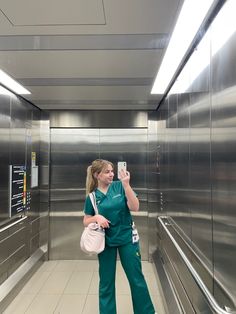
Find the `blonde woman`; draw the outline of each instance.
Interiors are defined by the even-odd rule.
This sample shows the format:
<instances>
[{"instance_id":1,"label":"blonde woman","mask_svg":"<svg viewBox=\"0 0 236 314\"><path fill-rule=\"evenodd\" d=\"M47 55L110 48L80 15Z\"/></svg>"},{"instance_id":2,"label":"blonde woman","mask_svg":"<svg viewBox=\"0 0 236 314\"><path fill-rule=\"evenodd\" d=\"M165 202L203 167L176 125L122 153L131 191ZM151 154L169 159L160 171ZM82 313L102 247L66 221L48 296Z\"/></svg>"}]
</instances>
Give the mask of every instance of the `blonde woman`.
<instances>
[{"instance_id":1,"label":"blonde woman","mask_svg":"<svg viewBox=\"0 0 236 314\"><path fill-rule=\"evenodd\" d=\"M99 286L99 306L100 314L116 314L115 283L117 252L119 252L120 260L129 282L132 296L133 308L134 314L154 314L155 312L141 268L141 258L140 254L139 243L136 238L132 236L132 219L130 211L139 211L139 200L130 185L130 172L120 171L120 181L113 181L114 175L114 168L112 162L100 159L96 159L87 169L86 189L87 197L85 202L84 211L85 215L83 221L85 226L95 221L105 229L105 250L98 255L99 265L99 275L100 279ZM96 203L98 208L99 214L96 216L88 194L95 191Z\"/></svg>"}]
</instances>

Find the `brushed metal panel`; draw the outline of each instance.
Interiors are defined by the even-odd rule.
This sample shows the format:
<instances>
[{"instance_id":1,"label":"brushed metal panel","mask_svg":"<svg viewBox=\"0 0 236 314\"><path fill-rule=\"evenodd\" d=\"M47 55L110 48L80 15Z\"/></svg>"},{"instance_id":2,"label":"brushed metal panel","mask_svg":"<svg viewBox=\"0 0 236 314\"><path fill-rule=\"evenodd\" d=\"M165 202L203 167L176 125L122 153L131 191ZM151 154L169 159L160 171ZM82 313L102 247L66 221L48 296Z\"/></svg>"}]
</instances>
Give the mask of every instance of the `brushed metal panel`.
<instances>
[{"instance_id":1,"label":"brushed metal panel","mask_svg":"<svg viewBox=\"0 0 236 314\"><path fill-rule=\"evenodd\" d=\"M235 64L236 42L236 33L230 39L213 58L212 63L212 132L211 136L212 140L212 199L213 221L214 264L214 287L215 295L221 304L230 307L236 307L236 275L235 271L236 255L235 256L236 244L235 230L236 224L236 215L235 211L236 199L235 191L236 185L236 179L235 175L236 167L236 141L235 137L236 127L236 85ZM222 34L218 39L220 41L225 35ZM213 39L212 46L216 45ZM230 300L224 294L229 295ZM232 19L231 23L235 23Z\"/></svg>"},{"instance_id":2,"label":"brushed metal panel","mask_svg":"<svg viewBox=\"0 0 236 314\"><path fill-rule=\"evenodd\" d=\"M117 162L124 160L127 162L127 167L131 174L132 186L138 188L146 188L146 184L147 162L146 158L147 146L147 129L100 129L100 151L101 157L109 160L113 162L115 167L115 172L117 171ZM115 180L117 178L117 173L115 173Z\"/></svg>"},{"instance_id":3,"label":"brushed metal panel","mask_svg":"<svg viewBox=\"0 0 236 314\"><path fill-rule=\"evenodd\" d=\"M25 245L26 241L26 229L27 228L23 227L16 232L11 235L8 239L9 251L9 256L13 254L23 245Z\"/></svg>"},{"instance_id":4,"label":"brushed metal panel","mask_svg":"<svg viewBox=\"0 0 236 314\"><path fill-rule=\"evenodd\" d=\"M42 35L33 36L35 35L0 36L0 51L7 51L46 50L100 50L98 49L107 50L134 50L165 49L169 40L168 34L164 33L148 34L149 33L137 34L95 34L82 35L78 34L69 35L67 34L61 35ZM66 78L61 79L37 78L22 78L18 80L24 85L28 86L33 84L38 86L48 84L48 82L52 83L52 80L57 82L61 80L66 81ZM111 84L113 79L109 77L110 84ZM150 78L150 85L153 78ZM78 80L87 80L83 78ZM96 81L96 79L91 79L92 81ZM126 82L130 80L127 78ZM139 78L135 79L139 81Z\"/></svg>"},{"instance_id":5,"label":"brushed metal panel","mask_svg":"<svg viewBox=\"0 0 236 314\"><path fill-rule=\"evenodd\" d=\"M36 153L35 154L36 164L40 170L40 129L41 125L40 123L41 115L39 110L35 108L29 108L27 104L28 121L26 125L26 153L27 157L26 161L27 167L27 189L30 193L31 200L30 209L28 210L28 214L30 221L32 221L39 217L40 207L40 185L39 178L37 187L31 187L31 176L32 156L32 152Z\"/></svg>"},{"instance_id":6,"label":"brushed metal panel","mask_svg":"<svg viewBox=\"0 0 236 314\"><path fill-rule=\"evenodd\" d=\"M58 217L54 216L50 217L50 247L49 252L50 260L71 259L87 259L90 258L81 251L79 243L80 236L84 228L83 226L82 217L73 217L69 212L67 216ZM97 257L91 257L94 259Z\"/></svg>"},{"instance_id":7,"label":"brushed metal panel","mask_svg":"<svg viewBox=\"0 0 236 314\"><path fill-rule=\"evenodd\" d=\"M8 244L6 240L2 240L4 241L0 241L0 264L5 260L7 259L8 255Z\"/></svg>"},{"instance_id":8,"label":"brushed metal panel","mask_svg":"<svg viewBox=\"0 0 236 314\"><path fill-rule=\"evenodd\" d=\"M146 128L148 125L147 113L143 111L116 111L118 110L110 111L106 110L94 111L85 111L87 110L79 111L74 110L72 111L66 111L62 110L58 111L49 111L50 119L50 124L51 128L55 128L59 127L64 128L68 127L71 128L105 128Z\"/></svg>"},{"instance_id":9,"label":"brushed metal panel","mask_svg":"<svg viewBox=\"0 0 236 314\"><path fill-rule=\"evenodd\" d=\"M8 267L8 261L5 261L1 263L0 266L0 284L1 284L6 280L8 275L7 271Z\"/></svg>"},{"instance_id":10,"label":"brushed metal panel","mask_svg":"<svg viewBox=\"0 0 236 314\"><path fill-rule=\"evenodd\" d=\"M97 129L51 129L51 155L50 188L50 247L49 249L50 259L85 259L86 255L79 249L79 239L83 229L83 225L82 221L83 215L83 208L85 196L85 185L86 171L87 167L94 159L99 158L99 133Z\"/></svg>"},{"instance_id":11,"label":"brushed metal panel","mask_svg":"<svg viewBox=\"0 0 236 314\"><path fill-rule=\"evenodd\" d=\"M210 156L210 118L209 85L209 70L201 79L190 82L191 88L191 93L181 94L170 94L163 105L163 110L168 108L168 114L166 124L166 129L162 145L161 176L161 188L163 191L163 200L161 203L165 211L172 219L184 240L193 248L197 258L186 249L192 262L210 290L213 291L213 284L212 273L213 269L212 250L212 231L211 208ZM172 254L172 250L168 243L163 243L163 249L175 264L178 273L190 300L201 312L205 307L199 292L194 285L178 257L174 254Z\"/></svg>"},{"instance_id":12,"label":"brushed metal panel","mask_svg":"<svg viewBox=\"0 0 236 314\"><path fill-rule=\"evenodd\" d=\"M10 164L17 165L25 165L26 153L26 128L27 116L27 112L22 104L19 99L12 99L11 102L11 118L10 141Z\"/></svg>"},{"instance_id":13,"label":"brushed metal panel","mask_svg":"<svg viewBox=\"0 0 236 314\"><path fill-rule=\"evenodd\" d=\"M148 117L149 121L148 125L147 150L147 188L148 196L147 194L148 216L148 244L149 256L151 256L158 246L158 239L156 235L156 218L160 209L160 192L159 190L160 186L159 179L160 181L159 162L160 146L157 142L157 128L159 116L156 111L153 113L149 113Z\"/></svg>"},{"instance_id":14,"label":"brushed metal panel","mask_svg":"<svg viewBox=\"0 0 236 314\"><path fill-rule=\"evenodd\" d=\"M41 111L40 122L40 151L39 170L40 206L40 231L39 246L42 247L43 245L45 253L45 259L49 258L48 257L48 253L49 231L49 173L50 139L50 130L49 117L47 113Z\"/></svg>"},{"instance_id":15,"label":"brushed metal panel","mask_svg":"<svg viewBox=\"0 0 236 314\"><path fill-rule=\"evenodd\" d=\"M50 258L55 259L83 259L88 258L79 248L79 238L83 228L82 220L85 195L85 182L87 166L96 158L102 158L110 160L116 165L117 161L126 160L128 164L128 169L131 171L132 185L141 200L141 212L140 216L135 217L136 224L142 234L142 259L148 259L148 233L147 188L146 178L147 176L146 156L147 142L147 129L55 129L51 128L51 185L50 232L51 236L50 243ZM63 231L66 227L67 231Z\"/></svg>"},{"instance_id":16,"label":"brushed metal panel","mask_svg":"<svg viewBox=\"0 0 236 314\"><path fill-rule=\"evenodd\" d=\"M143 213L143 215L139 217L134 217L135 222L141 236L140 246L141 246L142 259L148 260L148 224L147 185L147 129L100 129L100 154L101 158L107 159L113 162L115 166L115 180L117 180L116 166L118 161L126 160L127 164L127 167L131 174L131 183L133 188L138 195L140 202L140 209Z\"/></svg>"},{"instance_id":17,"label":"brushed metal panel","mask_svg":"<svg viewBox=\"0 0 236 314\"><path fill-rule=\"evenodd\" d=\"M9 172L9 152L10 148L9 144L10 140L10 97L8 96L0 95L0 131L1 129L0 138L0 171L1 175L0 186L0 224L4 222L8 217L9 213L8 206L8 188L9 184L8 180Z\"/></svg>"},{"instance_id":18,"label":"brushed metal panel","mask_svg":"<svg viewBox=\"0 0 236 314\"><path fill-rule=\"evenodd\" d=\"M204 122L199 118L199 121L196 116L197 114L190 109L191 122L190 139L190 191L189 196L192 202L191 209L192 243L198 253L211 272L213 270L212 249L212 220L211 197L211 158L210 119L206 119L206 115ZM209 94L206 95L199 93L196 97L191 96L191 103L194 105L200 101L205 104L204 109L209 118L210 107L209 98ZM207 284L210 291L213 291L213 281L211 280L205 284Z\"/></svg>"},{"instance_id":19,"label":"brushed metal panel","mask_svg":"<svg viewBox=\"0 0 236 314\"><path fill-rule=\"evenodd\" d=\"M51 185L52 193L51 197L54 198L54 193L56 188L63 189L74 189L85 188L86 168L95 159L99 157L99 144L98 131L95 129L83 129L79 130L73 129L51 129Z\"/></svg>"},{"instance_id":20,"label":"brushed metal panel","mask_svg":"<svg viewBox=\"0 0 236 314\"><path fill-rule=\"evenodd\" d=\"M213 254L212 231L211 185L211 108L210 77L210 41L207 36L199 48L195 53L194 59L197 64L206 63L204 71L199 75L196 78L195 71L199 72L196 66L190 66L191 74L195 79L190 82L190 104L189 108L190 116L190 183L189 196L192 202L190 207L191 211L191 233L192 246L199 260L193 259L193 265L209 290L213 293ZM197 303L198 295L194 293L192 294L193 302Z\"/></svg>"},{"instance_id":21,"label":"brushed metal panel","mask_svg":"<svg viewBox=\"0 0 236 314\"><path fill-rule=\"evenodd\" d=\"M18 248L18 250L14 252L14 254L9 257L8 262L8 276L9 276L26 260L28 256L27 255L27 248L25 244L22 245L22 246Z\"/></svg>"}]
</instances>

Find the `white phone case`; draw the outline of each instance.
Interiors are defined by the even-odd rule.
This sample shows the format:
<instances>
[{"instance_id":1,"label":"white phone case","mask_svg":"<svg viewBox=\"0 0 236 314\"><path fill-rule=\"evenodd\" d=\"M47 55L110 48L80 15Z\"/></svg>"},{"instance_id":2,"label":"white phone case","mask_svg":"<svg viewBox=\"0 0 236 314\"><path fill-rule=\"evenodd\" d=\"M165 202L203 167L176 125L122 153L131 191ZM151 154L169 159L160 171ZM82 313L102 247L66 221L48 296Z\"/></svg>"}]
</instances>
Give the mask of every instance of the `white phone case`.
<instances>
[{"instance_id":1,"label":"white phone case","mask_svg":"<svg viewBox=\"0 0 236 314\"><path fill-rule=\"evenodd\" d=\"M122 169L125 171L127 171L127 163L124 161L120 162L118 162L117 165L117 174L118 180L120 178L119 173Z\"/></svg>"}]
</instances>

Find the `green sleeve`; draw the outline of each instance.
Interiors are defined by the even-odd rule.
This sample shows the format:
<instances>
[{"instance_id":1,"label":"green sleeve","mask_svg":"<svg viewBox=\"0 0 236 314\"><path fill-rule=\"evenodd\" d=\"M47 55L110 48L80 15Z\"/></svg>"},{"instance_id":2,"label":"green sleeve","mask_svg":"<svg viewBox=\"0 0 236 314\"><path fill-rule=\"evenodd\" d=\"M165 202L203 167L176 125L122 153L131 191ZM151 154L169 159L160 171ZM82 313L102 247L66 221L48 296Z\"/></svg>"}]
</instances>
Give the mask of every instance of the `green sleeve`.
<instances>
[{"instance_id":1,"label":"green sleeve","mask_svg":"<svg viewBox=\"0 0 236 314\"><path fill-rule=\"evenodd\" d=\"M89 196L87 196L85 201L84 208L84 213L87 215L91 215L91 216L95 215L95 212Z\"/></svg>"}]
</instances>

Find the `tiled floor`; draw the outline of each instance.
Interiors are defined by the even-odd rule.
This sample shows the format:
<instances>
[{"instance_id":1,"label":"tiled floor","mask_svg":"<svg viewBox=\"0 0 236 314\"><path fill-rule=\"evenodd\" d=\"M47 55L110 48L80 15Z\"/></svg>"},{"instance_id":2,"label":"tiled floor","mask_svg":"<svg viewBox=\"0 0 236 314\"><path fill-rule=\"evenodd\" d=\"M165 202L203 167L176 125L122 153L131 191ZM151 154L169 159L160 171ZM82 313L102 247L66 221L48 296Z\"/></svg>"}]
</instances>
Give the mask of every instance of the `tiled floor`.
<instances>
[{"instance_id":1,"label":"tiled floor","mask_svg":"<svg viewBox=\"0 0 236 314\"><path fill-rule=\"evenodd\" d=\"M20 314L24 313L29 314L50 314L54 313L59 314L99 314L98 303L98 265L97 261L48 261L43 264L24 287L18 295L4 312L4 314ZM118 263L117 270L116 288L117 296L117 314L133 314L130 292L127 280L119 261ZM142 262L143 270L149 289L154 305L158 314L165 314L164 310L152 264L147 262Z\"/></svg>"}]
</instances>

